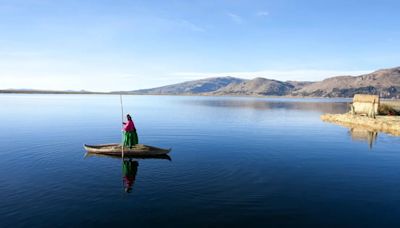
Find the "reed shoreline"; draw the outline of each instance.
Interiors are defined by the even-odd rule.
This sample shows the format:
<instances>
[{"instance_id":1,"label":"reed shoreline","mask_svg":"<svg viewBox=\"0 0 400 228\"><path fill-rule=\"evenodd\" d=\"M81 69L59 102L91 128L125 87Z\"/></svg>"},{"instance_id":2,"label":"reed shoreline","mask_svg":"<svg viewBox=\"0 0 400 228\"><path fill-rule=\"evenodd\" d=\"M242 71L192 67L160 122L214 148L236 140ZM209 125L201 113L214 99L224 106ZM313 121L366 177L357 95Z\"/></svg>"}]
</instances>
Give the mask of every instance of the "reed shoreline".
<instances>
[{"instance_id":1,"label":"reed shoreline","mask_svg":"<svg viewBox=\"0 0 400 228\"><path fill-rule=\"evenodd\" d=\"M387 133L396 136L400 136L400 116L376 116L376 118L371 118L364 116L353 115L349 113L343 114L325 114L320 117L322 121L338 124L349 128L356 127L361 127L371 131L377 131Z\"/></svg>"}]
</instances>

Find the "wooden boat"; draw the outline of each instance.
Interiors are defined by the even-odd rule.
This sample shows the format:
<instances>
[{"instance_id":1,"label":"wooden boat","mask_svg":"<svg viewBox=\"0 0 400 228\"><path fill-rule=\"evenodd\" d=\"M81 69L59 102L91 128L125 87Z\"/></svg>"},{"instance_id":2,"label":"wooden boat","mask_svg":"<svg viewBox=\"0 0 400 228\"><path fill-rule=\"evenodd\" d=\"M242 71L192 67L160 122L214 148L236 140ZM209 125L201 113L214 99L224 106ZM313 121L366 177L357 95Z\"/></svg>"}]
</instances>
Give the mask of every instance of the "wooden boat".
<instances>
[{"instance_id":1,"label":"wooden boat","mask_svg":"<svg viewBox=\"0 0 400 228\"><path fill-rule=\"evenodd\" d=\"M166 155L172 150L170 149L164 149L142 144L137 144L131 148L129 147L125 147L123 148L124 154L124 156L133 156L144 157L161 156ZM121 156L122 152L122 146L119 144L108 144L92 145L88 145L84 145L85 150L89 153L96 154L110 155L117 156Z\"/></svg>"}]
</instances>

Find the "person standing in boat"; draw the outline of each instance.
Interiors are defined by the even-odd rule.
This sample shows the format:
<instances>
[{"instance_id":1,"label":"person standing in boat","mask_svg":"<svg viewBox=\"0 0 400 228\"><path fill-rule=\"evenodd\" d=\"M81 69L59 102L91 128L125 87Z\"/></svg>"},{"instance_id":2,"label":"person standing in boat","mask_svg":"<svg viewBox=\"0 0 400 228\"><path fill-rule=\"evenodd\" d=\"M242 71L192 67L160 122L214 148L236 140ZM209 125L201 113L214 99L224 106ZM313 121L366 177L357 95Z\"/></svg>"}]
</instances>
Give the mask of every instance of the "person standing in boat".
<instances>
[{"instance_id":1,"label":"person standing in boat","mask_svg":"<svg viewBox=\"0 0 400 228\"><path fill-rule=\"evenodd\" d=\"M124 137L124 146L127 147L131 147L137 144L138 144L138 137L134 123L131 117L128 113L127 118L127 122L123 122Z\"/></svg>"}]
</instances>

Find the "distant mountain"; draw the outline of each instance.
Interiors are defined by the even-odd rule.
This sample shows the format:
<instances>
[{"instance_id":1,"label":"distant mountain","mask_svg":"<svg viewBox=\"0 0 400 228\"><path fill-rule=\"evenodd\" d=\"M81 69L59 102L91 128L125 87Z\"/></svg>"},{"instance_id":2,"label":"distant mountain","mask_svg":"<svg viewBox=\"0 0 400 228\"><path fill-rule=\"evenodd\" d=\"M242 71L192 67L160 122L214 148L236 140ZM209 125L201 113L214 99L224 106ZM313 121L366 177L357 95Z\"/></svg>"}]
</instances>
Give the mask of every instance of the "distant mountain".
<instances>
[{"instance_id":1,"label":"distant mountain","mask_svg":"<svg viewBox=\"0 0 400 228\"><path fill-rule=\"evenodd\" d=\"M316 82L304 81L285 81L288 83L294 86L293 91L299 90L300 89L308 85L315 83Z\"/></svg>"},{"instance_id":2,"label":"distant mountain","mask_svg":"<svg viewBox=\"0 0 400 228\"><path fill-rule=\"evenodd\" d=\"M395 97L400 98L400 67L395 68L379 70L372 73L358 76L337 76L318 82L287 81L285 82L263 78L257 78L249 80L231 77L225 77L209 78L149 89L126 92L132 94L148 94L171 95L245 95L268 96L291 96L334 97L352 97L355 93L378 94L382 97L387 98Z\"/></svg>"},{"instance_id":3,"label":"distant mountain","mask_svg":"<svg viewBox=\"0 0 400 228\"><path fill-rule=\"evenodd\" d=\"M155 88L131 91L119 92L113 92L117 93L140 94L145 95L251 95L266 96L270 95L279 96L287 95L294 91L299 89L313 82L299 82L293 81L283 82L276 80L261 78L257 78L250 80L227 76L225 77L216 77L184 82Z\"/></svg>"},{"instance_id":4,"label":"distant mountain","mask_svg":"<svg viewBox=\"0 0 400 228\"><path fill-rule=\"evenodd\" d=\"M270 95L275 96L279 96L288 95L296 87L290 83L267 79L263 78L256 78L251 80L243 80L242 82L232 83L224 87L210 93L214 95L261 95L268 96Z\"/></svg>"},{"instance_id":5,"label":"distant mountain","mask_svg":"<svg viewBox=\"0 0 400 228\"><path fill-rule=\"evenodd\" d=\"M198 80L190 81L185 82L156 88L139 90L127 92L133 94L141 94L174 95L187 95L200 94L212 92L224 87L230 84L235 83L240 83L244 81L244 79L242 79L226 76L228 77L217 77Z\"/></svg>"},{"instance_id":6,"label":"distant mountain","mask_svg":"<svg viewBox=\"0 0 400 228\"><path fill-rule=\"evenodd\" d=\"M154 95L239 95L244 96L248 95L257 96L290 96L313 97L352 97L355 93L373 94L377 94L384 98L400 98L400 67L380 70L368 74L357 76L339 76L328 78L322 81L316 82L292 81L281 81L263 78L255 78L251 80L237 78L228 76L224 77L217 77L191 81L154 88L131 91L117 91L109 93L101 93L104 94L131 94ZM100 93L102 92L76 91L59 91L37 90L21 90L10 89L6 90L0 90L0 93L44 93L55 94L59 93L64 94L85 94Z\"/></svg>"},{"instance_id":7,"label":"distant mountain","mask_svg":"<svg viewBox=\"0 0 400 228\"><path fill-rule=\"evenodd\" d=\"M390 98L392 97L400 97L400 67L395 68L379 70L372 73L358 76L339 76L326 79L322 81L306 85L302 88L292 93L292 95L327 97L351 97L357 93L374 94L378 94L382 97Z\"/></svg>"}]
</instances>

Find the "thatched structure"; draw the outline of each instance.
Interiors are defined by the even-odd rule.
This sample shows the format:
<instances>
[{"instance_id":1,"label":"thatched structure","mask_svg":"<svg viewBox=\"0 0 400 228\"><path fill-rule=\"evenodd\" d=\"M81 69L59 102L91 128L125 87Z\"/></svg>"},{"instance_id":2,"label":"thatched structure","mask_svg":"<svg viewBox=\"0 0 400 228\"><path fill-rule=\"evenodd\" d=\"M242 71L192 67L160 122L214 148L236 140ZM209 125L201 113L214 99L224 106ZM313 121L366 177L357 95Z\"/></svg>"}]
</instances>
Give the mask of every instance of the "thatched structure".
<instances>
[{"instance_id":1,"label":"thatched structure","mask_svg":"<svg viewBox=\"0 0 400 228\"><path fill-rule=\"evenodd\" d=\"M379 103L380 101L380 99L378 95L373 95L359 94L355 94L353 98L353 102L356 103L354 102L367 103Z\"/></svg>"},{"instance_id":2,"label":"thatched structure","mask_svg":"<svg viewBox=\"0 0 400 228\"><path fill-rule=\"evenodd\" d=\"M374 95L356 94L355 96L354 94L353 102L351 106L351 113L354 114L367 115L367 116L375 118L375 114L377 116L380 103L380 99L378 95Z\"/></svg>"}]
</instances>

